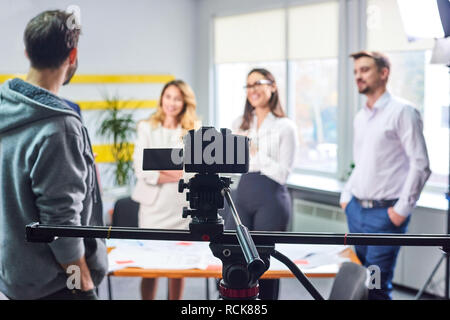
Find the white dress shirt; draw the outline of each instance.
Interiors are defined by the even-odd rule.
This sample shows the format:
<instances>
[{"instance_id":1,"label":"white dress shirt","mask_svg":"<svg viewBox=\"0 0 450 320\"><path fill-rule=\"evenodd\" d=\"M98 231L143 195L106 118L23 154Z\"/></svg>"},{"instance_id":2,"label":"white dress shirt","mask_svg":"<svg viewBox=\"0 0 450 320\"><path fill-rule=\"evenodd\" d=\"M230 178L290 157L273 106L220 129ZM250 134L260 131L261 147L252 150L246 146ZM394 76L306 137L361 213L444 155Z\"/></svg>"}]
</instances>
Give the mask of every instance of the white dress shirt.
<instances>
[{"instance_id":1,"label":"white dress shirt","mask_svg":"<svg viewBox=\"0 0 450 320\"><path fill-rule=\"evenodd\" d=\"M427 180L431 173L425 140L423 134L423 125L420 114L408 101L392 96L387 90L376 102L371 110L366 105L358 112L354 120L354 159L355 167L341 194L340 203L349 202L352 196L365 200L384 200L399 199L393 208L399 215L408 216L414 207Z\"/></svg>"},{"instance_id":2,"label":"white dress shirt","mask_svg":"<svg viewBox=\"0 0 450 320\"><path fill-rule=\"evenodd\" d=\"M260 172L283 186L285 184L292 169L297 147L297 132L295 123L287 117L279 118L269 112L258 130L257 127L257 117L254 115L249 130L243 132L239 128L242 122L242 116L234 121L232 127L234 133L248 136L251 140L251 145L256 146L257 150L256 154L250 157L250 165L249 172Z\"/></svg>"}]
</instances>

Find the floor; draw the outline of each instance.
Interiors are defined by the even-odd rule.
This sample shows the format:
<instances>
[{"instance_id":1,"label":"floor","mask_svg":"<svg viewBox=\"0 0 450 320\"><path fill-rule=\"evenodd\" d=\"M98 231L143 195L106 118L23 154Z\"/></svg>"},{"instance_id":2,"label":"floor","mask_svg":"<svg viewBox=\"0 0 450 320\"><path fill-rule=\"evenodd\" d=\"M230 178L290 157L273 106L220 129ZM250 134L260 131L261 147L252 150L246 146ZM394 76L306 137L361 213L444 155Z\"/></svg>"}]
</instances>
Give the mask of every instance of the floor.
<instances>
[{"instance_id":1,"label":"floor","mask_svg":"<svg viewBox=\"0 0 450 320\"><path fill-rule=\"evenodd\" d=\"M111 282L113 299L126 300L136 300L140 299L139 289L140 283L140 278L118 277L111 277ZM280 285L280 300L311 300L312 298L307 291L303 287L297 279L282 279ZM188 300L206 300L206 280L197 278L186 278L185 287L183 299ZM317 278L310 280L316 289L326 298L328 297L332 287L333 279ZM407 289L396 287L393 293L394 300L414 300L415 292ZM157 300L165 300L167 297L167 279L161 278L158 285ZM217 299L218 295L215 285L214 280L210 279L209 284L210 299ZM106 280L99 287L99 295L101 299L108 299ZM433 299L434 297L425 294L421 299Z\"/></svg>"},{"instance_id":2,"label":"floor","mask_svg":"<svg viewBox=\"0 0 450 320\"><path fill-rule=\"evenodd\" d=\"M115 300L140 300L140 278L126 277L111 277L112 298ZM297 279L281 279L280 288L280 300L311 300L312 298L309 294L303 287ZM183 300L206 300L206 280L201 278L186 278ZM332 287L333 279L319 278L310 279L315 288L321 293L324 298L328 297ZM395 287L393 293L394 300L413 300L415 295L414 291L405 288ZM159 281L159 285L157 293L157 300L165 300L167 297L167 279L162 277ZM103 300L108 300L108 290L106 278L99 286L99 298ZM218 299L218 293L216 289L214 280L209 279L209 291L210 299ZM424 295L421 299L428 300L437 298L429 295ZM0 291L0 300L5 300L6 298Z\"/></svg>"}]
</instances>

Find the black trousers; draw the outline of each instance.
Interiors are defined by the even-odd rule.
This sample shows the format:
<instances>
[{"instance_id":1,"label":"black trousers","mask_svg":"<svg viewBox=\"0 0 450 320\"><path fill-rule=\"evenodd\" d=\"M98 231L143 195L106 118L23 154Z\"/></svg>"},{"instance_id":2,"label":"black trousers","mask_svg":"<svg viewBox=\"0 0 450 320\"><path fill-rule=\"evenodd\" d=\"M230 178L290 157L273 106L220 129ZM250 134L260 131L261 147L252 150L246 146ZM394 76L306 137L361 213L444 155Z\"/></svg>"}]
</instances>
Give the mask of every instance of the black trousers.
<instances>
[{"instance_id":1,"label":"black trousers","mask_svg":"<svg viewBox=\"0 0 450 320\"><path fill-rule=\"evenodd\" d=\"M241 176L237 190L232 193L234 203L242 222L250 231L286 231L292 215L291 200L290 195L285 185L281 185L266 176L256 172L252 172ZM260 289L259 299L263 300L274 300L278 299L280 280L265 279L259 281ZM225 229L235 229L236 226L228 208L224 210Z\"/></svg>"},{"instance_id":2,"label":"black trousers","mask_svg":"<svg viewBox=\"0 0 450 320\"><path fill-rule=\"evenodd\" d=\"M72 290L67 288L63 288L63 289L47 296L43 297L37 300L98 300L97 294L95 289L84 291L74 289Z\"/></svg>"}]
</instances>

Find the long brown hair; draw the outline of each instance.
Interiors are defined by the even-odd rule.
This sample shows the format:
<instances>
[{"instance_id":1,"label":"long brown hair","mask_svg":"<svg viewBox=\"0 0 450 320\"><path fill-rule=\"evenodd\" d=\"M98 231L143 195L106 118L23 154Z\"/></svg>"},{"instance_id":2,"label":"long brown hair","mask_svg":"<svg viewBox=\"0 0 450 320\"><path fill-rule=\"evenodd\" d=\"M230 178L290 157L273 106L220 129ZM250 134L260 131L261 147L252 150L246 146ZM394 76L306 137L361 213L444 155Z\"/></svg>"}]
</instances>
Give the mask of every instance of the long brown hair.
<instances>
[{"instance_id":1,"label":"long brown hair","mask_svg":"<svg viewBox=\"0 0 450 320\"><path fill-rule=\"evenodd\" d=\"M287 117L281 105L279 97L278 89L276 86L276 90L272 94L268 102L269 108L273 115L280 118ZM254 108L250 103L247 97L246 101L243 118L240 128L242 130L247 130L250 128L250 124L252 120L252 115ZM256 72L264 76L268 80L272 81L272 85L276 85L275 77L268 70L261 68L255 68L248 73L247 77Z\"/></svg>"},{"instance_id":2,"label":"long brown hair","mask_svg":"<svg viewBox=\"0 0 450 320\"><path fill-rule=\"evenodd\" d=\"M195 111L196 107L196 100L194 92L188 84L181 80L177 79L166 83L162 90L158 103L158 107L157 111L150 116L149 120L151 124L154 128L158 126L163 124L165 119L165 114L162 107L162 100L165 90L170 86L176 86L181 92L183 97L184 105L183 109L177 117L178 122L181 126L184 131L187 131L195 128L198 121L198 119Z\"/></svg>"}]
</instances>

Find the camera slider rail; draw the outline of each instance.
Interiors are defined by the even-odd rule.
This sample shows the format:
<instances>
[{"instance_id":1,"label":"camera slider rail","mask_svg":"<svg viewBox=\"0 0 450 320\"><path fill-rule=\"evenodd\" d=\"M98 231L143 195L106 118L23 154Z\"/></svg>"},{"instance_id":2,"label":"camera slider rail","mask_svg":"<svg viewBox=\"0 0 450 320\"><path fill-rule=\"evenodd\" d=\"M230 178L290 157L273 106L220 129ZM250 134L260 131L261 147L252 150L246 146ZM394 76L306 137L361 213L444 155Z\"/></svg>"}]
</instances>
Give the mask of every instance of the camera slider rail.
<instances>
[{"instance_id":1,"label":"camera slider rail","mask_svg":"<svg viewBox=\"0 0 450 320\"><path fill-rule=\"evenodd\" d=\"M212 237L207 232L203 234L194 234L189 230L157 229L118 227L90 226L56 225L47 225L34 222L26 226L26 240L29 242L51 242L58 237L71 237L117 239L159 240L186 241L211 241L239 245L235 231L227 230ZM272 245L276 243L306 244L339 245L377 245L400 246L434 246L441 247L445 251L449 251L450 247L450 235L444 234L401 234L379 233L375 234L353 233L347 233L343 234L335 233L278 232L264 231L250 231L249 233L256 245Z\"/></svg>"}]
</instances>

